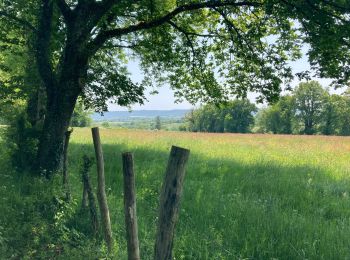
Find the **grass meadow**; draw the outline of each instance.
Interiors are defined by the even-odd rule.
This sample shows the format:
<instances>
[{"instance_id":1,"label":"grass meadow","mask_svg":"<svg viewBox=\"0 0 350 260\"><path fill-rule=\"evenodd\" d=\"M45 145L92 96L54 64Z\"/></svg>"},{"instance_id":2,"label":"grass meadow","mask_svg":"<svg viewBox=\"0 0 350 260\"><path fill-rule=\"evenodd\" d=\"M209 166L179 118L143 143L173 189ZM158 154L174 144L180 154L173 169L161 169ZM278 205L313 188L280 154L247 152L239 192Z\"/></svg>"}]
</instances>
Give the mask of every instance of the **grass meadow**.
<instances>
[{"instance_id":1,"label":"grass meadow","mask_svg":"<svg viewBox=\"0 0 350 260\"><path fill-rule=\"evenodd\" d=\"M124 223L121 153L127 151L134 152L135 163L140 250L142 259L152 259L156 226L159 194L171 145L181 146L191 150L185 180L179 220L176 229L174 249L174 259L350 259L350 138L342 137L232 134L221 134L102 129L100 131L104 154L107 191L113 234L116 239L112 259L127 259ZM83 154L94 155L90 129L74 129L69 150L69 174L73 199L70 209L61 212L65 223L60 226L60 215L55 215L55 223L36 225L42 216L30 199L35 193L39 198L43 193L38 191L45 183L28 184L28 178L24 177L18 182L11 174L11 169L6 167L6 162L0 162L4 167L0 177L1 185L0 189L2 213L0 217L0 252L5 252L9 256L35 257L41 249L40 255L50 254L63 259L79 257L89 259L102 258L105 251L88 237L86 230L88 215L80 213L82 186L79 172ZM51 242L48 232L53 225L63 228L62 234L69 232L63 247ZM96 178L95 164L89 173L94 183ZM74 241L71 236L72 231L77 232L76 239L84 242ZM60 186L60 180L57 176L55 189ZM17 246L23 249L19 254ZM25 212L19 206L27 208Z\"/></svg>"}]
</instances>

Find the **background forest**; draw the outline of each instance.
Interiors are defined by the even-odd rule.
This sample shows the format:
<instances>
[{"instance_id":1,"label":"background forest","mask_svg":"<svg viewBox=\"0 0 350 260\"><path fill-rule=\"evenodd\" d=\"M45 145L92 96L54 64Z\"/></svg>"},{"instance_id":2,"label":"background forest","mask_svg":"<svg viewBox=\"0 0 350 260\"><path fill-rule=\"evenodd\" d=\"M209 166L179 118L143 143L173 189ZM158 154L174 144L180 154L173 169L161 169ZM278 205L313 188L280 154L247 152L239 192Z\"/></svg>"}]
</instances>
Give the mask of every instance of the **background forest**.
<instances>
[{"instance_id":1,"label":"background forest","mask_svg":"<svg viewBox=\"0 0 350 260\"><path fill-rule=\"evenodd\" d=\"M268 106L259 109L252 103L248 100L236 100L219 106L211 105L205 105L198 109L194 110L185 116L186 125L179 128L185 130L197 132L221 132L244 133L254 132L261 133L286 134L301 134L346 135L350 135L350 109L350 97L347 91L340 95L336 94L331 94L316 81L309 81L311 82L300 83L291 94L282 96L279 101Z\"/></svg>"}]
</instances>

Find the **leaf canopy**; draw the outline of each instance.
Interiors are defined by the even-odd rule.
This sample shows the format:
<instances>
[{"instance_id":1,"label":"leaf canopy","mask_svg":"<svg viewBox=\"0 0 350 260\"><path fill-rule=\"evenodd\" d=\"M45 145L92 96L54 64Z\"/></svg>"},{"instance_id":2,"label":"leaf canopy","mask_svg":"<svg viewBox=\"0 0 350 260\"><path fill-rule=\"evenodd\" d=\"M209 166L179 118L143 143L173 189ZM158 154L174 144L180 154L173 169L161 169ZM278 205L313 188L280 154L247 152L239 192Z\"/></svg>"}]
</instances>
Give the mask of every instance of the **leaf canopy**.
<instances>
[{"instance_id":1,"label":"leaf canopy","mask_svg":"<svg viewBox=\"0 0 350 260\"><path fill-rule=\"evenodd\" d=\"M106 110L106 101L111 99L121 105L143 102L146 87L169 84L174 91L178 100L186 99L194 104L199 101L217 103L234 96L245 97L249 91L261 93L257 101L272 101L277 99L283 87L289 88L294 75L289 62L300 58L303 44L310 45L308 56L314 72L317 76L334 78L337 85L348 85L350 75L350 47L350 2L343 0L286 1L282 0L223 1L183 1L169 0L113 1L109 0L97 1L88 0L70 1L59 0L53 1L15 1L0 1L0 23L2 27L0 45L5 46L6 42L16 40L15 44L11 44L11 59L3 49L0 53L0 76L3 81L5 68L15 63L15 45L19 45L25 53L34 42L44 41L37 32L40 27L40 14L45 3L53 3L53 14L50 29L49 47L45 53L49 60L45 67L51 67L54 76L62 72L62 67L67 56L67 49L72 43L77 46L78 57L88 59L88 66L82 80L83 84L81 95L87 105L98 110ZM126 64L129 59L135 59L139 61L144 74L144 80L141 84L133 82L127 69ZM2 83L1 88L6 90L6 84ZM21 63L25 67L29 64ZM38 63L39 68L44 66Z\"/></svg>"}]
</instances>

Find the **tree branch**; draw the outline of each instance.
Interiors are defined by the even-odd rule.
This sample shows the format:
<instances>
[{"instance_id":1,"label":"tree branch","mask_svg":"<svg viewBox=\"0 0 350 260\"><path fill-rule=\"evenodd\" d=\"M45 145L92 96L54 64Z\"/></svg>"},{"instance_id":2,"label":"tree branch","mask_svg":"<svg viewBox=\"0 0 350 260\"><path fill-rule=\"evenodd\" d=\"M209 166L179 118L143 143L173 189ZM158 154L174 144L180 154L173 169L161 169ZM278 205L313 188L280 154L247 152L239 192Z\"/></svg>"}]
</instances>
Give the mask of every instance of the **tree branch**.
<instances>
[{"instance_id":1,"label":"tree branch","mask_svg":"<svg viewBox=\"0 0 350 260\"><path fill-rule=\"evenodd\" d=\"M325 25L323 23L318 20L313 18L312 15L311 15L307 13L299 6L295 4L293 4L286 0L280 0L282 1L287 5L295 9L305 16L307 18L308 18L311 23L315 24L321 28ZM324 11L319 9L319 10L317 11L322 12L326 15L327 15L336 19L340 19L345 24L349 22L346 20L344 20L340 17ZM299 19L299 21L303 26L305 31L309 32L313 31L307 28L309 27L301 20L303 19ZM349 47L350 45L347 41L342 38L339 38L340 42L346 46ZM312 3L308 2L309 6L311 3L311 7L315 8L317 8L313 6Z\"/></svg>"},{"instance_id":2,"label":"tree branch","mask_svg":"<svg viewBox=\"0 0 350 260\"><path fill-rule=\"evenodd\" d=\"M309 6L311 10L315 10L326 15L327 16L328 16L332 17L341 21L345 24L349 23L349 21L348 21L344 18L336 14L331 12L331 11L328 12L320 8L316 5L308 0L306 1ZM327 5L327 3L323 3L326 5ZM331 5L333 8L335 7Z\"/></svg>"},{"instance_id":3,"label":"tree branch","mask_svg":"<svg viewBox=\"0 0 350 260\"><path fill-rule=\"evenodd\" d=\"M39 18L39 25L37 37L37 47L36 56L40 75L43 80L46 87L49 95L54 95L55 77L52 69L52 65L50 61L50 45L52 29L53 4L51 0L42 0L42 7L41 14Z\"/></svg>"},{"instance_id":4,"label":"tree branch","mask_svg":"<svg viewBox=\"0 0 350 260\"><path fill-rule=\"evenodd\" d=\"M59 8L62 14L66 21L69 21L71 19L72 15L72 11L68 5L65 1L66 0L56 0L57 5Z\"/></svg>"},{"instance_id":5,"label":"tree branch","mask_svg":"<svg viewBox=\"0 0 350 260\"><path fill-rule=\"evenodd\" d=\"M111 9L114 6L121 2L121 0L106 0L102 1L88 0L79 0L77 5L72 11L72 16L74 16L75 20L82 22L82 24L76 33L76 35L84 36L82 38L89 36L91 31L96 29L96 26L100 21ZM115 17L112 15L106 19L110 21L109 22L114 20ZM129 2L134 2L133 0Z\"/></svg>"},{"instance_id":6,"label":"tree branch","mask_svg":"<svg viewBox=\"0 0 350 260\"><path fill-rule=\"evenodd\" d=\"M194 36L206 38L209 38L222 37L221 35L217 34L202 34L194 32L187 31L182 28L175 23L171 21L166 22L168 23L176 29L186 35L186 37L189 36Z\"/></svg>"},{"instance_id":7,"label":"tree branch","mask_svg":"<svg viewBox=\"0 0 350 260\"><path fill-rule=\"evenodd\" d=\"M105 10L109 10L113 5L118 3L120 1L116 0L104 0L100 2L99 2L96 3L98 7ZM136 2L134 1L129 1L132 2Z\"/></svg>"},{"instance_id":8,"label":"tree branch","mask_svg":"<svg viewBox=\"0 0 350 260\"><path fill-rule=\"evenodd\" d=\"M188 33L184 29L180 27L175 23L171 21L168 21L169 24L174 28L183 34L184 34L185 37L192 51L193 58L192 63L191 61L193 67L197 67L196 66L194 61L196 56L196 51L194 47L194 45Z\"/></svg>"},{"instance_id":9,"label":"tree branch","mask_svg":"<svg viewBox=\"0 0 350 260\"><path fill-rule=\"evenodd\" d=\"M112 41L112 43L102 46L101 49L105 49L107 50L111 48L118 48L133 49L137 48L139 45L135 43L128 43L124 44L120 43L113 43Z\"/></svg>"},{"instance_id":10,"label":"tree branch","mask_svg":"<svg viewBox=\"0 0 350 260\"><path fill-rule=\"evenodd\" d=\"M206 8L210 8L226 6L233 6L237 7L242 6L261 6L262 4L257 2L251 1L244 1L238 2L234 0L218 1L211 0L206 2L187 4L179 6L172 11L161 17L148 21L142 21L136 24L132 25L122 28L117 28L112 30L102 31L98 34L94 40L88 46L89 50L93 53L97 51L109 38L117 37L142 30L149 29L162 25L166 23L179 14L188 11L192 11L201 9Z\"/></svg>"},{"instance_id":11,"label":"tree branch","mask_svg":"<svg viewBox=\"0 0 350 260\"><path fill-rule=\"evenodd\" d=\"M34 32L37 32L37 29L29 22L14 15L8 13L4 11L0 11L0 17L2 16L7 18L13 21L19 25L24 28L29 29Z\"/></svg>"},{"instance_id":12,"label":"tree branch","mask_svg":"<svg viewBox=\"0 0 350 260\"><path fill-rule=\"evenodd\" d=\"M331 1L323 0L320 1L322 2L326 5L328 5L332 7L336 8L341 11L349 12L350 11L350 7L349 2L347 6L345 5L343 6L335 3ZM345 4L345 1L344 2Z\"/></svg>"},{"instance_id":13,"label":"tree branch","mask_svg":"<svg viewBox=\"0 0 350 260\"><path fill-rule=\"evenodd\" d=\"M89 13L95 22L96 22L102 18L112 7L120 2L120 0L106 0L97 2L93 0L80 0L75 11L77 12L81 9L83 9ZM132 2L136 2L134 1L129 1Z\"/></svg>"},{"instance_id":14,"label":"tree branch","mask_svg":"<svg viewBox=\"0 0 350 260\"><path fill-rule=\"evenodd\" d=\"M241 33L239 29L232 23L226 14L222 11L216 8L213 9L218 12L223 18L227 26L229 31L233 32L234 31L238 38L242 48L244 48L244 46L243 41L253 55L255 53L254 49L251 45ZM233 44L234 42L234 41L232 37L231 38Z\"/></svg>"}]
</instances>

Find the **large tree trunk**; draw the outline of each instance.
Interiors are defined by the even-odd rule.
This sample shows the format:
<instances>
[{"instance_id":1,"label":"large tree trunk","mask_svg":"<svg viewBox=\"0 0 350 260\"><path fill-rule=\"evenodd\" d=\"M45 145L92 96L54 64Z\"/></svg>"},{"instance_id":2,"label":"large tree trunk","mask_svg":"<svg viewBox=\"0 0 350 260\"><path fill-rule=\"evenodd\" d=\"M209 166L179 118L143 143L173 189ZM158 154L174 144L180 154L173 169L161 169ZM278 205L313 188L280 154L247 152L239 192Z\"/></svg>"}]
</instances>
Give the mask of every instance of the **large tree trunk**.
<instances>
[{"instance_id":1,"label":"large tree trunk","mask_svg":"<svg viewBox=\"0 0 350 260\"><path fill-rule=\"evenodd\" d=\"M54 16L54 3L58 1L43 0L41 15L39 21L36 56L40 75L45 85L47 97L46 113L41 137L40 137L37 156L36 169L47 177L50 178L54 172L60 168L63 152L63 146L64 134L67 130L75 105L78 96L82 92L87 72L88 59L93 53L89 50L85 48L90 38L90 33L95 24L88 19L89 12L88 5L83 5L73 14L68 5L62 7L62 0L58 7L64 9L64 17L67 28L65 47L56 67L52 65L52 50L50 46L51 40Z\"/></svg>"},{"instance_id":2,"label":"large tree trunk","mask_svg":"<svg viewBox=\"0 0 350 260\"><path fill-rule=\"evenodd\" d=\"M64 135L68 128L77 98L80 92L77 91L78 87L70 84L66 84L67 86L61 85L58 91L48 97L47 104L47 110L41 136L39 142L37 157L36 168L37 171L49 178L60 168L63 154L63 149Z\"/></svg>"},{"instance_id":3,"label":"large tree trunk","mask_svg":"<svg viewBox=\"0 0 350 260\"><path fill-rule=\"evenodd\" d=\"M314 132L314 128L313 121L311 119L307 119L306 121L305 119L305 128L304 133L308 135L312 135Z\"/></svg>"}]
</instances>

